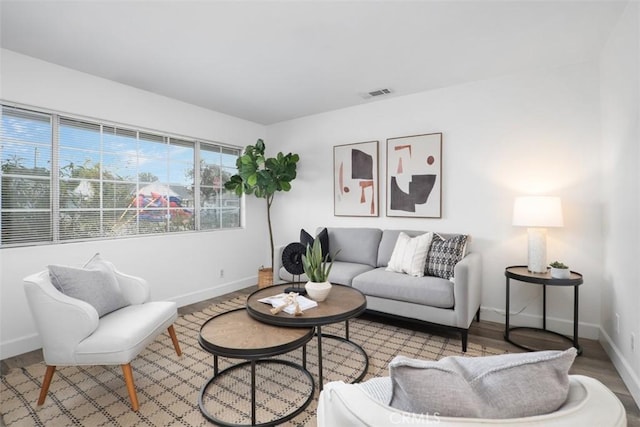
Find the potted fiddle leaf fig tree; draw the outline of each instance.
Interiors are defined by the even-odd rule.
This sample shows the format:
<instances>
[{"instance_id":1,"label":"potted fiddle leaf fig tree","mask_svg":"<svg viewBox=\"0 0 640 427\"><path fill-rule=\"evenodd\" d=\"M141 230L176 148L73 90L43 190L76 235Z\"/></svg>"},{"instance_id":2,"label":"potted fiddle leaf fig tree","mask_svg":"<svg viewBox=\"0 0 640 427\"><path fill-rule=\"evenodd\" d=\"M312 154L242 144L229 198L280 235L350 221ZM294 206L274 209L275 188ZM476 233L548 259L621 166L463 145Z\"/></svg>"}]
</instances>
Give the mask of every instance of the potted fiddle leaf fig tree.
<instances>
[{"instance_id":1,"label":"potted fiddle leaf fig tree","mask_svg":"<svg viewBox=\"0 0 640 427\"><path fill-rule=\"evenodd\" d=\"M243 194L252 195L266 200L267 222L270 240L271 258L271 266L274 265L274 242L271 218L271 209L276 193L281 191L285 192L291 190L291 183L296 177L297 162L300 160L298 154L289 153L285 155L280 151L275 157L265 158L265 144L262 139L258 139L255 145L247 145L242 154L236 161L238 173L232 176L225 184L225 189L233 191L239 196ZM261 269L260 273L267 278L263 281L259 279L259 286L273 284L273 269L269 268Z\"/></svg>"}]
</instances>

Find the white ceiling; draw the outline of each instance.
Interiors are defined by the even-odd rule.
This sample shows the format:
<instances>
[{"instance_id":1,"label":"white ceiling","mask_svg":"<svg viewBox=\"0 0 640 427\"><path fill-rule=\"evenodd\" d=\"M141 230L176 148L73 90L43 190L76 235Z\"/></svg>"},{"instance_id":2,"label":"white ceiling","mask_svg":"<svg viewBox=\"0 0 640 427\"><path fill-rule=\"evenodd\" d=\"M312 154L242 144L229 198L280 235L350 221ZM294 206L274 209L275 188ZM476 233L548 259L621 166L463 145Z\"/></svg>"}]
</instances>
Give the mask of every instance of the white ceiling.
<instances>
[{"instance_id":1,"label":"white ceiling","mask_svg":"<svg viewBox=\"0 0 640 427\"><path fill-rule=\"evenodd\" d=\"M396 96L533 69L552 67L596 58L627 1L392 1L156 1L23 1L1 0L1 43L4 48L159 94L263 124L267 124L373 101L363 99L362 94L379 88L390 88Z\"/></svg>"}]
</instances>

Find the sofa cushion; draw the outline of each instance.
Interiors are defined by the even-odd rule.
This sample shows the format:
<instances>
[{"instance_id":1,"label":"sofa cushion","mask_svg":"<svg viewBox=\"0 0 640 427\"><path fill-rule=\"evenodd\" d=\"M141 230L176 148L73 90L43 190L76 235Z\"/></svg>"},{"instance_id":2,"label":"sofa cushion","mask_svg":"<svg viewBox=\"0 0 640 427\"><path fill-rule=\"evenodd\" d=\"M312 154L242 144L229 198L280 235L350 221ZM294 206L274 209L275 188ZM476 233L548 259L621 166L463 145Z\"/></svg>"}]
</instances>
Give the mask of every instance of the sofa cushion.
<instances>
[{"instance_id":1,"label":"sofa cushion","mask_svg":"<svg viewBox=\"0 0 640 427\"><path fill-rule=\"evenodd\" d=\"M87 302L95 308L99 317L126 306L130 305L122 293L112 268L109 264L104 261L97 254L87 264L87 268L79 268L57 265L48 266L51 282L59 291L68 296Z\"/></svg>"},{"instance_id":2,"label":"sofa cushion","mask_svg":"<svg viewBox=\"0 0 640 427\"><path fill-rule=\"evenodd\" d=\"M100 321L98 327L92 334L79 343L76 349L76 362L80 364L101 364L128 363L161 333L173 323L177 317L177 303L167 301L153 301L142 304L128 306L104 316Z\"/></svg>"},{"instance_id":3,"label":"sofa cushion","mask_svg":"<svg viewBox=\"0 0 640 427\"><path fill-rule=\"evenodd\" d=\"M362 273L354 278L351 285L366 295L442 308L452 308L454 304L454 298L453 283L448 280L434 277L415 277L388 271L381 267L376 269Z\"/></svg>"},{"instance_id":4,"label":"sofa cushion","mask_svg":"<svg viewBox=\"0 0 640 427\"><path fill-rule=\"evenodd\" d=\"M308 281L306 274L296 275L294 275L290 273L283 267L281 267L278 273L278 277L282 280L286 282L303 282L303 283Z\"/></svg>"},{"instance_id":5,"label":"sofa cushion","mask_svg":"<svg viewBox=\"0 0 640 427\"><path fill-rule=\"evenodd\" d=\"M372 270L371 265L336 261L334 259L332 268L328 279L331 283L352 286L352 280L359 275L368 271Z\"/></svg>"},{"instance_id":6,"label":"sofa cushion","mask_svg":"<svg viewBox=\"0 0 640 427\"><path fill-rule=\"evenodd\" d=\"M336 261L349 262L368 265L372 267L376 267L378 248L382 234L382 230L371 228L328 228L329 240L329 245ZM336 253L340 249L340 253Z\"/></svg>"},{"instance_id":7,"label":"sofa cushion","mask_svg":"<svg viewBox=\"0 0 640 427\"><path fill-rule=\"evenodd\" d=\"M425 271L427 275L449 279L454 276L454 270L455 266L465 255L468 235L457 235L447 238L435 233L433 237L427 258Z\"/></svg>"},{"instance_id":8,"label":"sofa cushion","mask_svg":"<svg viewBox=\"0 0 640 427\"><path fill-rule=\"evenodd\" d=\"M426 258L430 245L432 237L432 233L425 233L415 237L409 237L406 233L401 232L398 237L395 247L386 270L401 273L405 273L415 277L420 277L424 276Z\"/></svg>"},{"instance_id":9,"label":"sofa cushion","mask_svg":"<svg viewBox=\"0 0 640 427\"><path fill-rule=\"evenodd\" d=\"M334 261L333 266L328 279L333 284L338 284L352 286L352 279L362 273L372 270L371 266L365 264L349 263ZM307 282L308 280L307 276L304 273L299 276L295 276L287 272L285 268L281 266L279 273L279 278L287 282Z\"/></svg>"},{"instance_id":10,"label":"sofa cushion","mask_svg":"<svg viewBox=\"0 0 640 427\"><path fill-rule=\"evenodd\" d=\"M395 357L389 365L392 388L391 407L414 413L437 413L441 416L497 419L527 417L549 413L558 409L566 400L569 389L568 373L577 353L575 348L564 351L546 351L482 357L471 357L449 356L436 362L412 359L402 356Z\"/></svg>"}]
</instances>

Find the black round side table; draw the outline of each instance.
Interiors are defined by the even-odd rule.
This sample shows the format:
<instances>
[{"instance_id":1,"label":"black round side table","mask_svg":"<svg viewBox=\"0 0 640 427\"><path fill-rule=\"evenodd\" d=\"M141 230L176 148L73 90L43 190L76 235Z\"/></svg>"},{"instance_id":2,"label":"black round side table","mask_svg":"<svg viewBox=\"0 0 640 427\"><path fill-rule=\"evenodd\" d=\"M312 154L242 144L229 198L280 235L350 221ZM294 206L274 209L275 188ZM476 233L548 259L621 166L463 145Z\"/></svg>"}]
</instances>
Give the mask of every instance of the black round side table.
<instances>
[{"instance_id":1,"label":"black round side table","mask_svg":"<svg viewBox=\"0 0 640 427\"><path fill-rule=\"evenodd\" d=\"M582 274L572 271L569 278L565 279L552 278L549 271L542 273L535 273L528 271L527 266L510 266L505 269L506 283L506 314L504 340L522 349L529 351L537 351L541 349L532 348L516 342L510 336L510 331L526 329L537 331L543 331L557 336L572 343L577 350L579 356L582 352L582 347L578 344L579 308L579 287L583 282ZM510 279L532 284L542 285L543 289L543 321L542 328L530 327L510 327L509 323L510 313ZM573 330L573 339L567 336L547 329L546 320L546 286L570 286L574 287L574 307Z\"/></svg>"},{"instance_id":2,"label":"black round side table","mask_svg":"<svg viewBox=\"0 0 640 427\"><path fill-rule=\"evenodd\" d=\"M306 344L313 338L315 330L313 327L289 328L266 324L258 321L249 316L246 309L240 308L216 315L205 322L201 327L198 341L202 348L214 356L214 374L201 388L198 402L201 412L209 421L222 426L273 426L289 420L301 413L311 402L315 390L313 378L306 368ZM309 384L309 392L303 403L279 418L257 423L256 408L256 365L275 365L285 365L296 372L295 377ZM233 375L235 370L244 369L248 364L250 368L250 424L240 424L226 421L211 415L205 406L205 396L207 389L224 376ZM270 358L294 350L303 347L302 366L286 360L281 360ZM248 360L219 371L218 364L218 356ZM276 368L271 366L271 373Z\"/></svg>"}]
</instances>

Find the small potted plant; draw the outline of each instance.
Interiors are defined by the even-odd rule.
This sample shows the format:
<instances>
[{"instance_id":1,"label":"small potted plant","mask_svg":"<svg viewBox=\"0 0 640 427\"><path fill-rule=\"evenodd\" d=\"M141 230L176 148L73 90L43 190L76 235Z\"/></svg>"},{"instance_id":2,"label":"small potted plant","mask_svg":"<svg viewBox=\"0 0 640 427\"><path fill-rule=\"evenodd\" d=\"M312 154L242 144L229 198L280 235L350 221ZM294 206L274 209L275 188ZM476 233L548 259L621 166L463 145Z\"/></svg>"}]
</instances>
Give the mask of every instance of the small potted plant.
<instances>
[{"instance_id":1,"label":"small potted plant","mask_svg":"<svg viewBox=\"0 0 640 427\"><path fill-rule=\"evenodd\" d=\"M333 260L329 261L329 253L323 258L320 239L315 239L313 245L307 245L306 254L302 256L302 263L304 271L309 281L305 284L305 289L309 297L317 301L324 301L328 295L331 289L332 284L328 281L328 277L333 265Z\"/></svg>"},{"instance_id":2,"label":"small potted plant","mask_svg":"<svg viewBox=\"0 0 640 427\"><path fill-rule=\"evenodd\" d=\"M570 271L568 266L563 263L558 261L554 261L554 262L550 264L551 270L551 277L561 279L568 279L570 276Z\"/></svg>"}]
</instances>

